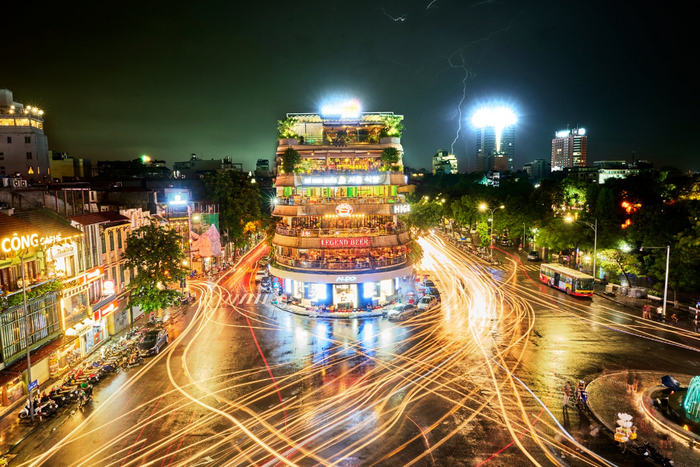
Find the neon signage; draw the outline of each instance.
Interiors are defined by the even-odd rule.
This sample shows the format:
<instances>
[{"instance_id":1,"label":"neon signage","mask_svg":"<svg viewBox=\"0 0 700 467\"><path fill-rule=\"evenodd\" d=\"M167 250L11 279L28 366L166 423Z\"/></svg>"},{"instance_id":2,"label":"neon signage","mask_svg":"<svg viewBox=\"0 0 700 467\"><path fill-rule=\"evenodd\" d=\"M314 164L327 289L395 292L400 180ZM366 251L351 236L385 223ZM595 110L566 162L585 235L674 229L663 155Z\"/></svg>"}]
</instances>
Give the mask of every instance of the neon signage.
<instances>
[{"instance_id":1,"label":"neon signage","mask_svg":"<svg viewBox=\"0 0 700 467\"><path fill-rule=\"evenodd\" d=\"M307 185L363 185L368 184L368 185L384 183L385 181L385 177L378 175L356 175L354 176L328 176L306 177L302 177L302 184Z\"/></svg>"},{"instance_id":2,"label":"neon signage","mask_svg":"<svg viewBox=\"0 0 700 467\"><path fill-rule=\"evenodd\" d=\"M81 279L81 283L85 283L90 282L96 280L104 274L104 268L103 266L99 266L97 267L92 269L86 272L84 276Z\"/></svg>"},{"instance_id":3,"label":"neon signage","mask_svg":"<svg viewBox=\"0 0 700 467\"><path fill-rule=\"evenodd\" d=\"M115 311L118 307L118 300L114 300L107 305L94 312L94 320L97 321L106 317Z\"/></svg>"},{"instance_id":4,"label":"neon signage","mask_svg":"<svg viewBox=\"0 0 700 467\"><path fill-rule=\"evenodd\" d=\"M37 234L25 235L20 236L15 234L11 237L6 237L0 240L0 248L3 252L7 253L32 247L47 246L60 242L64 240L61 234L52 235L52 236L41 237Z\"/></svg>"},{"instance_id":5,"label":"neon signage","mask_svg":"<svg viewBox=\"0 0 700 467\"><path fill-rule=\"evenodd\" d=\"M359 117L360 113L360 103L356 100L351 100L347 102L330 105L324 105L321 110L321 115L334 116L339 116L344 119L347 118L355 118Z\"/></svg>"},{"instance_id":6,"label":"neon signage","mask_svg":"<svg viewBox=\"0 0 700 467\"><path fill-rule=\"evenodd\" d=\"M395 214L406 214L410 213L410 205L408 204L396 204L392 206L392 213Z\"/></svg>"},{"instance_id":7,"label":"neon signage","mask_svg":"<svg viewBox=\"0 0 700 467\"><path fill-rule=\"evenodd\" d=\"M348 217L352 215L353 211L353 207L347 203L343 203L336 206L335 210L336 214L340 217Z\"/></svg>"},{"instance_id":8,"label":"neon signage","mask_svg":"<svg viewBox=\"0 0 700 467\"><path fill-rule=\"evenodd\" d=\"M340 247L370 247L370 238L366 237L359 237L357 238L325 238L320 240L321 247L333 248Z\"/></svg>"},{"instance_id":9,"label":"neon signage","mask_svg":"<svg viewBox=\"0 0 700 467\"><path fill-rule=\"evenodd\" d=\"M357 279L357 277L355 276L337 276L335 282L355 282Z\"/></svg>"}]
</instances>

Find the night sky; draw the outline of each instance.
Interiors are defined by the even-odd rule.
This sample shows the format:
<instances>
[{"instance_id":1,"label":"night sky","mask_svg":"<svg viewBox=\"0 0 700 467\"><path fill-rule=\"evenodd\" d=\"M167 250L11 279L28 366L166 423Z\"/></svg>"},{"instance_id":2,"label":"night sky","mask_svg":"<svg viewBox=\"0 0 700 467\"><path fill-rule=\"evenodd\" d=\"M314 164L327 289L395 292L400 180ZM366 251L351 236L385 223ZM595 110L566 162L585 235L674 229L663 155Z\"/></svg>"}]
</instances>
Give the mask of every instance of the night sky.
<instances>
[{"instance_id":1,"label":"night sky","mask_svg":"<svg viewBox=\"0 0 700 467\"><path fill-rule=\"evenodd\" d=\"M356 97L366 110L391 111L405 115L405 165L429 168L431 156L439 148L450 149L459 123L458 104L463 92L462 82L468 69L462 115L462 135L454 147L462 170L474 167L474 132L469 119L477 105L495 102L514 105L519 119L516 134L516 169L534 158L549 158L553 131L577 124L587 129L589 161L637 157L686 169L699 169L694 135L698 129L697 41L691 14L668 2L588 1L384 1L238 1L200 2L91 2L89 7L74 7L72 2L16 2L3 6L5 23L0 54L0 86L12 90L17 101L44 108L50 148L90 159L130 159L145 154L171 162L188 159L191 152L208 159L230 156L250 171L258 158L272 159L276 142L276 121L289 112L316 112L327 98Z\"/></svg>"}]
</instances>

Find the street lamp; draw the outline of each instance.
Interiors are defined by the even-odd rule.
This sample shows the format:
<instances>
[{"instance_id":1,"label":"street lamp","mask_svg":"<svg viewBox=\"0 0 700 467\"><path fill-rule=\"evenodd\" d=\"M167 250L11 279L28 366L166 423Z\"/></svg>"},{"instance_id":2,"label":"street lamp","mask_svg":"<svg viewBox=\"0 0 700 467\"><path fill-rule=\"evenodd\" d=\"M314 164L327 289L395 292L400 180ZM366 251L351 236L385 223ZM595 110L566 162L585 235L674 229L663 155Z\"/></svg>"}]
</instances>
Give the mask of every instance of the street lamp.
<instances>
[{"instance_id":1,"label":"street lamp","mask_svg":"<svg viewBox=\"0 0 700 467\"><path fill-rule=\"evenodd\" d=\"M493 260L493 229L495 213L496 209L503 209L506 207L503 205L498 206L500 207L490 209L486 203L479 204L479 210L483 211L487 211L491 213L491 217L490 240L490 256Z\"/></svg>"},{"instance_id":2,"label":"street lamp","mask_svg":"<svg viewBox=\"0 0 700 467\"><path fill-rule=\"evenodd\" d=\"M579 222L584 224L590 227L594 232L594 242L593 265L593 273L595 279L597 277L596 264L597 242L597 235L598 231L597 220L596 218L594 224L585 221L579 220L575 220L572 216L568 216L564 218L565 222L571 223L574 222Z\"/></svg>"},{"instance_id":3,"label":"street lamp","mask_svg":"<svg viewBox=\"0 0 700 467\"><path fill-rule=\"evenodd\" d=\"M645 247L648 249L666 249L666 263L665 278L664 287L663 308L663 312L664 318L666 317L667 299L668 282L669 274L670 252L670 244L665 247ZM644 250L645 246L640 248L640 252Z\"/></svg>"}]
</instances>

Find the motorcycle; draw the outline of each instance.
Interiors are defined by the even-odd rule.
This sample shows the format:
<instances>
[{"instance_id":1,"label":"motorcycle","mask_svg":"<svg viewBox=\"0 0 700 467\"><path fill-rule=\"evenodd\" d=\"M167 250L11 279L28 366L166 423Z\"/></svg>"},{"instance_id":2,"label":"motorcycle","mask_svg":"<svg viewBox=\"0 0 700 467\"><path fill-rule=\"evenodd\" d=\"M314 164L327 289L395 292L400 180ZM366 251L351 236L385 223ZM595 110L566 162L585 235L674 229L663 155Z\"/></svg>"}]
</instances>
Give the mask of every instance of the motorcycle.
<instances>
[{"instance_id":1,"label":"motorcycle","mask_svg":"<svg viewBox=\"0 0 700 467\"><path fill-rule=\"evenodd\" d=\"M144 361L143 357L136 352L135 352L123 363L122 368L126 369L141 365Z\"/></svg>"},{"instance_id":2,"label":"motorcycle","mask_svg":"<svg viewBox=\"0 0 700 467\"><path fill-rule=\"evenodd\" d=\"M90 387L84 389L80 391L78 398L78 406L81 411L82 411L84 407L87 403L88 402L92 400L92 386L88 386Z\"/></svg>"},{"instance_id":3,"label":"motorcycle","mask_svg":"<svg viewBox=\"0 0 700 467\"><path fill-rule=\"evenodd\" d=\"M58 407L53 403L48 403L44 405L38 405L36 400L34 406L34 417L49 417L57 411ZM30 418L30 404L28 398L27 402L21 411L19 412L18 417L21 421L22 420Z\"/></svg>"}]
</instances>

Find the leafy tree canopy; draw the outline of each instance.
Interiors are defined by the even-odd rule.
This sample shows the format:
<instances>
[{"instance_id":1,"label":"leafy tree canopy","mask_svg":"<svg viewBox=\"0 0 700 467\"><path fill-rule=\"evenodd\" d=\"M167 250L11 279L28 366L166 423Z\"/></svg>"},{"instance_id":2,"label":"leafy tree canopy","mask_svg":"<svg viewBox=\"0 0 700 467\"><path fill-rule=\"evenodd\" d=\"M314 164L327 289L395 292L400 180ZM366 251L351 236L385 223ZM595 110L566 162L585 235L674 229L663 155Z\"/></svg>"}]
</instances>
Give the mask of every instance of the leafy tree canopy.
<instances>
[{"instance_id":1,"label":"leafy tree canopy","mask_svg":"<svg viewBox=\"0 0 700 467\"><path fill-rule=\"evenodd\" d=\"M169 288L173 284L177 284L185 278L188 270L183 263L185 256L182 248L183 238L173 230L166 229L154 223L152 223L138 229L129 236L125 253L127 267L137 272L130 284L132 291L130 297L130 303L134 306L140 306L143 311L147 312L164 308L172 304L179 295L179 291Z\"/></svg>"}]
</instances>

